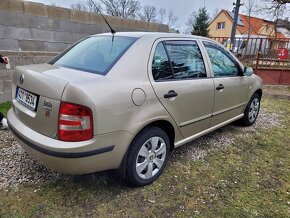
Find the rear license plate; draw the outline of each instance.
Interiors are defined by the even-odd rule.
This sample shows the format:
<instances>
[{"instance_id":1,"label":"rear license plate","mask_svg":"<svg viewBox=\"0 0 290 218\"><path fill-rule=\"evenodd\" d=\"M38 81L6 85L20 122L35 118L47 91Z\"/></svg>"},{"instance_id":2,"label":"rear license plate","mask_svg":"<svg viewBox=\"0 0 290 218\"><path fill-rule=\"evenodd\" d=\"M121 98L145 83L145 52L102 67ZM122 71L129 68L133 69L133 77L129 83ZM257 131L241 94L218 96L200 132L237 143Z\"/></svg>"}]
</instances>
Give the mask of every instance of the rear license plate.
<instances>
[{"instance_id":1,"label":"rear license plate","mask_svg":"<svg viewBox=\"0 0 290 218\"><path fill-rule=\"evenodd\" d=\"M37 106L38 96L19 87L17 87L16 98L16 100L24 105L31 110L35 111Z\"/></svg>"}]
</instances>

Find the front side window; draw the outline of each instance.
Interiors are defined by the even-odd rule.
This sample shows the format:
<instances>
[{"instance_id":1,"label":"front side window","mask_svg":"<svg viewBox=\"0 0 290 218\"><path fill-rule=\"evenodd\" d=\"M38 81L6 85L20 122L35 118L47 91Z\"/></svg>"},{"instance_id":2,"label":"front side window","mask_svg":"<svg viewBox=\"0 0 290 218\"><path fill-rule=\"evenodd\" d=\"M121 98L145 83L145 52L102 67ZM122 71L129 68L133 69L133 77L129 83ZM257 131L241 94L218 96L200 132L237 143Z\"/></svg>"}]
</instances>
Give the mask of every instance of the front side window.
<instances>
[{"instance_id":1,"label":"front side window","mask_svg":"<svg viewBox=\"0 0 290 218\"><path fill-rule=\"evenodd\" d=\"M237 76L239 73L239 69L236 62L231 58L229 54L227 54L225 50L212 43L207 42L203 42L209 56L212 66L215 78L216 77L233 76Z\"/></svg>"},{"instance_id":2,"label":"front side window","mask_svg":"<svg viewBox=\"0 0 290 218\"><path fill-rule=\"evenodd\" d=\"M68 51L59 55L49 63L54 65L73 69L104 75L108 72L111 68L119 59L122 55L136 40L136 38L128 37L123 37L115 36L113 40L111 36L92 36L82 41L75 45Z\"/></svg>"}]
</instances>

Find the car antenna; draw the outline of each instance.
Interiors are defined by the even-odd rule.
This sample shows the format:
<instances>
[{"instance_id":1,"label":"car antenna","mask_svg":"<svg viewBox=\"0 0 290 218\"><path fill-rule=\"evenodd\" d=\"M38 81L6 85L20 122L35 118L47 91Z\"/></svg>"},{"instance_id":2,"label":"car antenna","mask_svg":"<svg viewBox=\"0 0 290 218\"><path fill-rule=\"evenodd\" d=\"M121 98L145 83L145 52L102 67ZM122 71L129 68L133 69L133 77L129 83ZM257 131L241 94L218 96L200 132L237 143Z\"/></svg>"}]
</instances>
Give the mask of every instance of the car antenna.
<instances>
[{"instance_id":1,"label":"car antenna","mask_svg":"<svg viewBox=\"0 0 290 218\"><path fill-rule=\"evenodd\" d=\"M116 32L111 26L105 18L101 12L98 8L97 6L93 0L90 0L91 2L94 6L98 12L102 17L110 29L111 33L113 35L112 42L114 38L114 35Z\"/></svg>"}]
</instances>

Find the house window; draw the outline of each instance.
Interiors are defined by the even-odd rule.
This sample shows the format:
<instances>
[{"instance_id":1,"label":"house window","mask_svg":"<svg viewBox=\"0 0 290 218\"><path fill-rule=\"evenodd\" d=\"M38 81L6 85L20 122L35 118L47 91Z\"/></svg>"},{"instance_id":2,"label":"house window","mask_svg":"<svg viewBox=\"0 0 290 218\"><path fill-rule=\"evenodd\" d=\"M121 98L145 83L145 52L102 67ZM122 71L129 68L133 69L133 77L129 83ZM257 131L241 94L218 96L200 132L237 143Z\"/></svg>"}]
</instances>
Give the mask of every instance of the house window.
<instances>
[{"instance_id":1,"label":"house window","mask_svg":"<svg viewBox=\"0 0 290 218\"><path fill-rule=\"evenodd\" d=\"M217 23L217 29L224 29L225 27L225 22L221 22Z\"/></svg>"}]
</instances>

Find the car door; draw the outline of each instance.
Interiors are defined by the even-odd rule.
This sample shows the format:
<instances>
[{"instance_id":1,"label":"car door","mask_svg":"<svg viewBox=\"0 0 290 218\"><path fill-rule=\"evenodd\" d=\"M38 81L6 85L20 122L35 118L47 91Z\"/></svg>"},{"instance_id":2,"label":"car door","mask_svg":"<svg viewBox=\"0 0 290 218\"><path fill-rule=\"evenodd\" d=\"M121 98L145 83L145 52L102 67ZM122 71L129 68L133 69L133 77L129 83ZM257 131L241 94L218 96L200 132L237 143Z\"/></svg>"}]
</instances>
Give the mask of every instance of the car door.
<instances>
[{"instance_id":1,"label":"car door","mask_svg":"<svg viewBox=\"0 0 290 218\"><path fill-rule=\"evenodd\" d=\"M245 106L247 103L247 97L249 93L250 89L250 83L249 78L243 75L243 71L237 61L233 58L229 52L222 47L214 43L206 41L203 41L203 45L204 45L208 55L210 61L213 78L215 89L215 97L213 111L213 115L211 123L212 127L236 117L242 114Z\"/></svg>"},{"instance_id":2,"label":"car door","mask_svg":"<svg viewBox=\"0 0 290 218\"><path fill-rule=\"evenodd\" d=\"M150 63L152 63L148 70L153 88L160 102L172 117L178 126L182 134L185 138L209 128L211 119L214 97L214 84L212 79L208 77L206 67L204 63L201 51L199 48L198 42L191 40L168 40L156 42L153 48L153 54Z\"/></svg>"}]
</instances>

